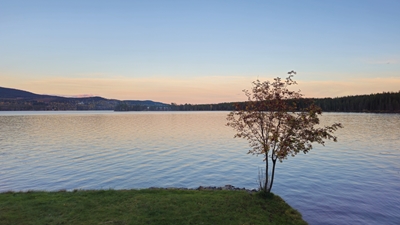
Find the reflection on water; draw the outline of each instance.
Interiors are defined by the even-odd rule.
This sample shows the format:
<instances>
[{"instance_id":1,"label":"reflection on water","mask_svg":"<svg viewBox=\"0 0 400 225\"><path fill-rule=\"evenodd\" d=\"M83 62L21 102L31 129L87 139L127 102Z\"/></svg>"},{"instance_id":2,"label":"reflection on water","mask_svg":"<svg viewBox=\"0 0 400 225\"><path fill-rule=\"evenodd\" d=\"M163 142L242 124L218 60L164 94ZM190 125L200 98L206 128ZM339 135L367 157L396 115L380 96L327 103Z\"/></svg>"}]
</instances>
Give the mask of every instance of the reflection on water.
<instances>
[{"instance_id":1,"label":"reflection on water","mask_svg":"<svg viewBox=\"0 0 400 225\"><path fill-rule=\"evenodd\" d=\"M126 113L104 112L0 112L0 191L14 190L105 189L145 188L150 186L175 187L196 187L200 185L210 185L221 186L227 184L249 188L256 188L257 168L263 165L262 158L246 154L249 148L245 140L233 139L234 131L224 125L227 112L132 112ZM322 118L322 123L340 122L346 127L337 132L339 143L327 142L327 147L317 146L307 155L302 154L278 164L273 191L281 196L290 204L303 214L303 218L311 224L400 224L400 137L400 114L364 114L326 113Z\"/></svg>"}]
</instances>

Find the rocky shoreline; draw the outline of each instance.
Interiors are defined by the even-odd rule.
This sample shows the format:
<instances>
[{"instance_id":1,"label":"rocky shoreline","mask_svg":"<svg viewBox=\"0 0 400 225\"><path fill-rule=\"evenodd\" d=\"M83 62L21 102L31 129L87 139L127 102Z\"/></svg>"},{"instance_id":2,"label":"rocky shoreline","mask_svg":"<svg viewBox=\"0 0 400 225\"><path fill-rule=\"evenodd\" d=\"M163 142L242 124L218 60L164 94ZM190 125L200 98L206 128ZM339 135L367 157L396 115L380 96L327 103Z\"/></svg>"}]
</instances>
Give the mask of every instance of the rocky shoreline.
<instances>
[{"instance_id":1,"label":"rocky shoreline","mask_svg":"<svg viewBox=\"0 0 400 225\"><path fill-rule=\"evenodd\" d=\"M239 191L245 191L251 194L258 192L258 190L254 189L249 189L236 187L228 184L222 187L210 186L200 186L197 188L186 188L180 187L182 188L170 187L165 188L157 187L151 187L147 189L155 189L174 190L220 190Z\"/></svg>"}]
</instances>

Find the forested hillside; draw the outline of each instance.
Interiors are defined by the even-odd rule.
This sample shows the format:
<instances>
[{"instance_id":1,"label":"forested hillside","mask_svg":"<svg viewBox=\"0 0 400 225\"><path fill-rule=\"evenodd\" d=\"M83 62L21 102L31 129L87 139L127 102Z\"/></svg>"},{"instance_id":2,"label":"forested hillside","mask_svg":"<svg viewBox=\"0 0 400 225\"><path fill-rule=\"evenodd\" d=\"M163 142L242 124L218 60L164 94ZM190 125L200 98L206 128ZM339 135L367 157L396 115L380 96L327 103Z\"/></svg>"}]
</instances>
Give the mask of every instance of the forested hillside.
<instances>
[{"instance_id":1,"label":"forested hillside","mask_svg":"<svg viewBox=\"0 0 400 225\"><path fill-rule=\"evenodd\" d=\"M20 90L0 87L0 111L9 110L13 111L30 110L104 110L127 111L163 111L167 110L178 111L229 111L234 110L234 105L239 104L245 106L245 102L235 102L212 104L165 104L160 102L132 100L127 100L123 101L119 100L107 99L100 97L74 98L69 98L57 96L40 95ZM297 103L299 108L306 106L306 102L312 101L317 105L321 107L323 111L330 112L371 112L394 113L400 113L400 91L398 92L387 92L374 94L329 98L309 98Z\"/></svg>"},{"instance_id":2,"label":"forested hillside","mask_svg":"<svg viewBox=\"0 0 400 225\"><path fill-rule=\"evenodd\" d=\"M304 107L306 102L309 100L314 101L315 104L321 107L323 111L330 112L373 112L396 113L400 113L400 91L398 92L392 92L364 95L351 96L332 98L316 98L304 99L306 100L298 103L298 107ZM183 111L193 111L226 110L234 110L234 104L239 104L244 106L246 102L233 102L231 103L207 104L181 104L183 105L172 104L171 107L172 110Z\"/></svg>"},{"instance_id":3,"label":"forested hillside","mask_svg":"<svg viewBox=\"0 0 400 225\"><path fill-rule=\"evenodd\" d=\"M324 111L341 112L400 112L400 90L399 92L391 93L390 92L384 93L366 95L350 96L345 97L333 98L314 99L316 105L320 106Z\"/></svg>"}]
</instances>

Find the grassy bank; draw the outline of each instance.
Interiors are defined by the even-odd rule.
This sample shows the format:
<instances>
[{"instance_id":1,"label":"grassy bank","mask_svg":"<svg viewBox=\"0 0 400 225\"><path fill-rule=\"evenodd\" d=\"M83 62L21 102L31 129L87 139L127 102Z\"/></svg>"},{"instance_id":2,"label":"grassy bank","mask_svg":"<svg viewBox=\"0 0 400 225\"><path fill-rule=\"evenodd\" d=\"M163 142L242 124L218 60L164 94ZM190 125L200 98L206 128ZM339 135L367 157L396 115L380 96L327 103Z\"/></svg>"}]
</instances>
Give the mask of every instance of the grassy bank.
<instances>
[{"instance_id":1,"label":"grassy bank","mask_svg":"<svg viewBox=\"0 0 400 225\"><path fill-rule=\"evenodd\" d=\"M9 192L0 194L0 224L6 225L10 224L98 224L117 225L134 224L306 224L302 219L300 214L283 201L279 196L273 195L265 197L259 194L249 194L243 191L212 191L206 190L202 191L190 190L163 190L159 189L153 190L146 189L142 190L104 190L65 192Z\"/></svg>"}]
</instances>

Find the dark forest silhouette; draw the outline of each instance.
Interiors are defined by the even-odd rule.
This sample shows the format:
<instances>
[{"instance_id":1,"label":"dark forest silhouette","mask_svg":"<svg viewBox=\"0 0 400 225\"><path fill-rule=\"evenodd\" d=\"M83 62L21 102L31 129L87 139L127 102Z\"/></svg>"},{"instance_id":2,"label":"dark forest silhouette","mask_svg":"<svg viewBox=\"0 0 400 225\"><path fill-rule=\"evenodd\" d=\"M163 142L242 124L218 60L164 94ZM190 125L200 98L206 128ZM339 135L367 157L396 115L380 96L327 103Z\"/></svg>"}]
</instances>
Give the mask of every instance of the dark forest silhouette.
<instances>
[{"instance_id":1,"label":"dark forest silhouette","mask_svg":"<svg viewBox=\"0 0 400 225\"><path fill-rule=\"evenodd\" d=\"M400 91L398 92L388 92L366 95L361 95L341 97L331 98L312 98L304 99L303 102L297 102L299 109L305 106L305 101L314 101L315 105L321 107L323 111L328 112L371 112L394 113L400 113ZM171 105L171 110L184 111L196 111L221 110L225 110L229 111L234 109L234 104L238 102L232 102L230 103L208 104L193 104ZM239 102L244 108L245 102Z\"/></svg>"},{"instance_id":2,"label":"dark forest silhouette","mask_svg":"<svg viewBox=\"0 0 400 225\"><path fill-rule=\"evenodd\" d=\"M212 104L174 104L176 103L167 104L159 102L154 102L149 100L145 101L132 100L124 101L99 97L73 98L59 97L61 96L40 95L20 90L0 87L0 111L20 111L24 110L28 111L51 110L104 110L127 111L219 111L233 111L235 103L245 105L245 102L235 102ZM398 92L388 92L365 95L360 95L331 98L312 98L304 99L304 101L312 101L326 112L367 112L390 113L400 113L400 91ZM300 108L305 106L307 102L297 104Z\"/></svg>"}]
</instances>

